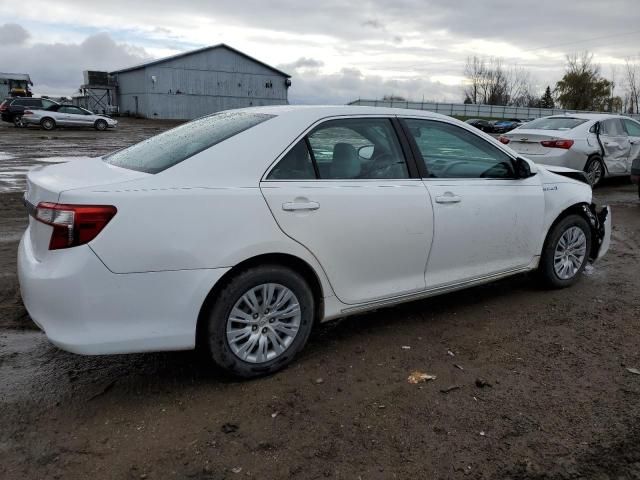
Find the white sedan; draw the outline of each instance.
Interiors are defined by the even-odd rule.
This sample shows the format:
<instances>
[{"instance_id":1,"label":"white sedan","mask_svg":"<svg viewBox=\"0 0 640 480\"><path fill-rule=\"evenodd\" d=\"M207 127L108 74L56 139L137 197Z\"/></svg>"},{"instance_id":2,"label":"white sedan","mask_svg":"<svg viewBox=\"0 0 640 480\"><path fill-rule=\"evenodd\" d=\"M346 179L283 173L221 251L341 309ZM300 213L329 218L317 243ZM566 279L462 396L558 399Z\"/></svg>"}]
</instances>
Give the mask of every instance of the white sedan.
<instances>
[{"instance_id":1,"label":"white sedan","mask_svg":"<svg viewBox=\"0 0 640 480\"><path fill-rule=\"evenodd\" d=\"M52 130L58 127L91 127L101 131L116 127L118 122L110 117L104 115L96 114L85 109L74 105L66 105L54 105L44 110L25 110L22 117L23 124L27 125L37 125L46 130Z\"/></svg>"},{"instance_id":2,"label":"white sedan","mask_svg":"<svg viewBox=\"0 0 640 480\"><path fill-rule=\"evenodd\" d=\"M477 285L534 269L554 288L574 284L587 263L606 253L612 221L607 207L597 211L583 173L561 168L560 175L513 155L512 151L481 131L451 118L422 111L359 107L304 107L282 106L227 111L196 120L101 158L37 168L29 173L25 202L30 213L29 226L19 245L18 262L22 296L28 312L53 343L63 349L82 354L110 354L204 347L217 365L239 376L250 377L273 372L288 364L304 346L315 323Z\"/></svg>"},{"instance_id":3,"label":"white sedan","mask_svg":"<svg viewBox=\"0 0 640 480\"><path fill-rule=\"evenodd\" d=\"M540 118L525 124L501 136L500 141L512 148L515 152L541 164L567 167L585 171L592 185L597 186L603 178L610 176L630 175L632 162L640 156L640 123L630 118L612 114L571 114Z\"/></svg>"}]
</instances>

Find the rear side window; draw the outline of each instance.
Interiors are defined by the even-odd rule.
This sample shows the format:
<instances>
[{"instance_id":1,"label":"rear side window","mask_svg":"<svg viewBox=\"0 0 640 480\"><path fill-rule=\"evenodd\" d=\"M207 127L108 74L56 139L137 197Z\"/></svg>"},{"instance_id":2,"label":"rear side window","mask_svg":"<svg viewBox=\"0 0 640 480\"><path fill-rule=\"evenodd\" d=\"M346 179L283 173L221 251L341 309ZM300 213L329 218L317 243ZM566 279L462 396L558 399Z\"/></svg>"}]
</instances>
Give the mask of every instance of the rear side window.
<instances>
[{"instance_id":1,"label":"rear side window","mask_svg":"<svg viewBox=\"0 0 640 480\"><path fill-rule=\"evenodd\" d=\"M267 178L271 180L304 180L315 179L316 175L312 159L304 138L296 144L280 161L271 171Z\"/></svg>"},{"instance_id":2,"label":"rear side window","mask_svg":"<svg viewBox=\"0 0 640 480\"><path fill-rule=\"evenodd\" d=\"M155 174L173 166L206 149L269 119L275 115L255 113L230 111L212 115L198 119L152 137L132 146L115 152L102 158L107 163L132 170Z\"/></svg>"},{"instance_id":3,"label":"rear side window","mask_svg":"<svg viewBox=\"0 0 640 480\"><path fill-rule=\"evenodd\" d=\"M564 117L551 117L549 118L542 118L534 120L526 124L526 129L555 130L570 130L586 122L587 120L578 118Z\"/></svg>"},{"instance_id":4,"label":"rear side window","mask_svg":"<svg viewBox=\"0 0 640 480\"><path fill-rule=\"evenodd\" d=\"M628 136L622 124L621 120L617 119L610 119L602 122L601 125L601 134L612 136Z\"/></svg>"}]
</instances>

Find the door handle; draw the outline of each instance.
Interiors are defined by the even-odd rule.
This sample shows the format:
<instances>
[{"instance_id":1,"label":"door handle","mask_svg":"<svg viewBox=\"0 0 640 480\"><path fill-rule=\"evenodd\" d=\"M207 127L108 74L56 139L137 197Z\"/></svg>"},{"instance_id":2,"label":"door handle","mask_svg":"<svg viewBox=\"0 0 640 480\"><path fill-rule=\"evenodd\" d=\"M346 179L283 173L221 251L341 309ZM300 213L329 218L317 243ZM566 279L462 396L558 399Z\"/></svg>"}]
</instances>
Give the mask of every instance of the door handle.
<instances>
[{"instance_id":1,"label":"door handle","mask_svg":"<svg viewBox=\"0 0 640 480\"><path fill-rule=\"evenodd\" d=\"M457 203L461 202L461 197L453 194L450 192L446 192L444 195L438 196L435 199L436 203L444 204L448 204Z\"/></svg>"},{"instance_id":2,"label":"door handle","mask_svg":"<svg viewBox=\"0 0 640 480\"><path fill-rule=\"evenodd\" d=\"M320 203L312 201L308 201L306 202L287 202L282 204L282 209L285 211L297 211L312 210L316 210L320 208Z\"/></svg>"}]
</instances>

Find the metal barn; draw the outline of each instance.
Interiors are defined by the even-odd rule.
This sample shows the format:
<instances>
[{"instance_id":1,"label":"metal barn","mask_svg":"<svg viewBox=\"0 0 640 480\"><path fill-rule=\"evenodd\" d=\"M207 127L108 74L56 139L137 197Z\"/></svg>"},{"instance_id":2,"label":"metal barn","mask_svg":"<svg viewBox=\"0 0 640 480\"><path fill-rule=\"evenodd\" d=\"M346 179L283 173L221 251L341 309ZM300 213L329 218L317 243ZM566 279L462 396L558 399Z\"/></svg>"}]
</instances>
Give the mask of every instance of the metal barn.
<instances>
[{"instance_id":1,"label":"metal barn","mask_svg":"<svg viewBox=\"0 0 640 480\"><path fill-rule=\"evenodd\" d=\"M289 75L224 44L219 44L112 72L117 84L117 102L120 113L159 119L190 119L221 110L254 106L288 104L287 93L291 84Z\"/></svg>"}]
</instances>

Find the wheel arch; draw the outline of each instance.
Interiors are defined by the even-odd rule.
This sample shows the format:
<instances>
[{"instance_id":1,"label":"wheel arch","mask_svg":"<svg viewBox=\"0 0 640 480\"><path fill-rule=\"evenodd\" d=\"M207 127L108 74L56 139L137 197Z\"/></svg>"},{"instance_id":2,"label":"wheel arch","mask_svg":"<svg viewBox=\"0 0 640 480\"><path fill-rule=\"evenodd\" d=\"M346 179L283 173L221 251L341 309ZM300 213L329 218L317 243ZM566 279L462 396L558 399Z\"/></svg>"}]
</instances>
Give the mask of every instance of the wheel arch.
<instances>
[{"instance_id":1,"label":"wheel arch","mask_svg":"<svg viewBox=\"0 0 640 480\"><path fill-rule=\"evenodd\" d=\"M322 283L317 273L309 263L302 259L294 255L281 253L269 253L254 256L243 261L237 264L233 267L220 278L211 289L205 299L200 309L197 320L196 329L196 346L201 345L208 312L215 301L220 292L230 280L242 271L255 267L268 264L288 267L303 276L311 288L315 303L315 318L318 323L324 317L324 297Z\"/></svg>"},{"instance_id":2,"label":"wheel arch","mask_svg":"<svg viewBox=\"0 0 640 480\"><path fill-rule=\"evenodd\" d=\"M51 120L53 123L55 128L56 125L57 127L57 123L56 121L53 117L49 116L45 116L40 119L39 124L42 125L42 123L46 120Z\"/></svg>"},{"instance_id":3,"label":"wheel arch","mask_svg":"<svg viewBox=\"0 0 640 480\"><path fill-rule=\"evenodd\" d=\"M592 259L597 256L599 246L599 242L595 241L600 236L598 219L596 215L595 205L593 203L583 202L579 202L571 205L564 209L555 219L548 228L545 237L541 252L546 248L548 239L555 226L566 217L573 214L580 216L586 220L590 227L592 236L591 249L589 253L589 258Z\"/></svg>"}]
</instances>

